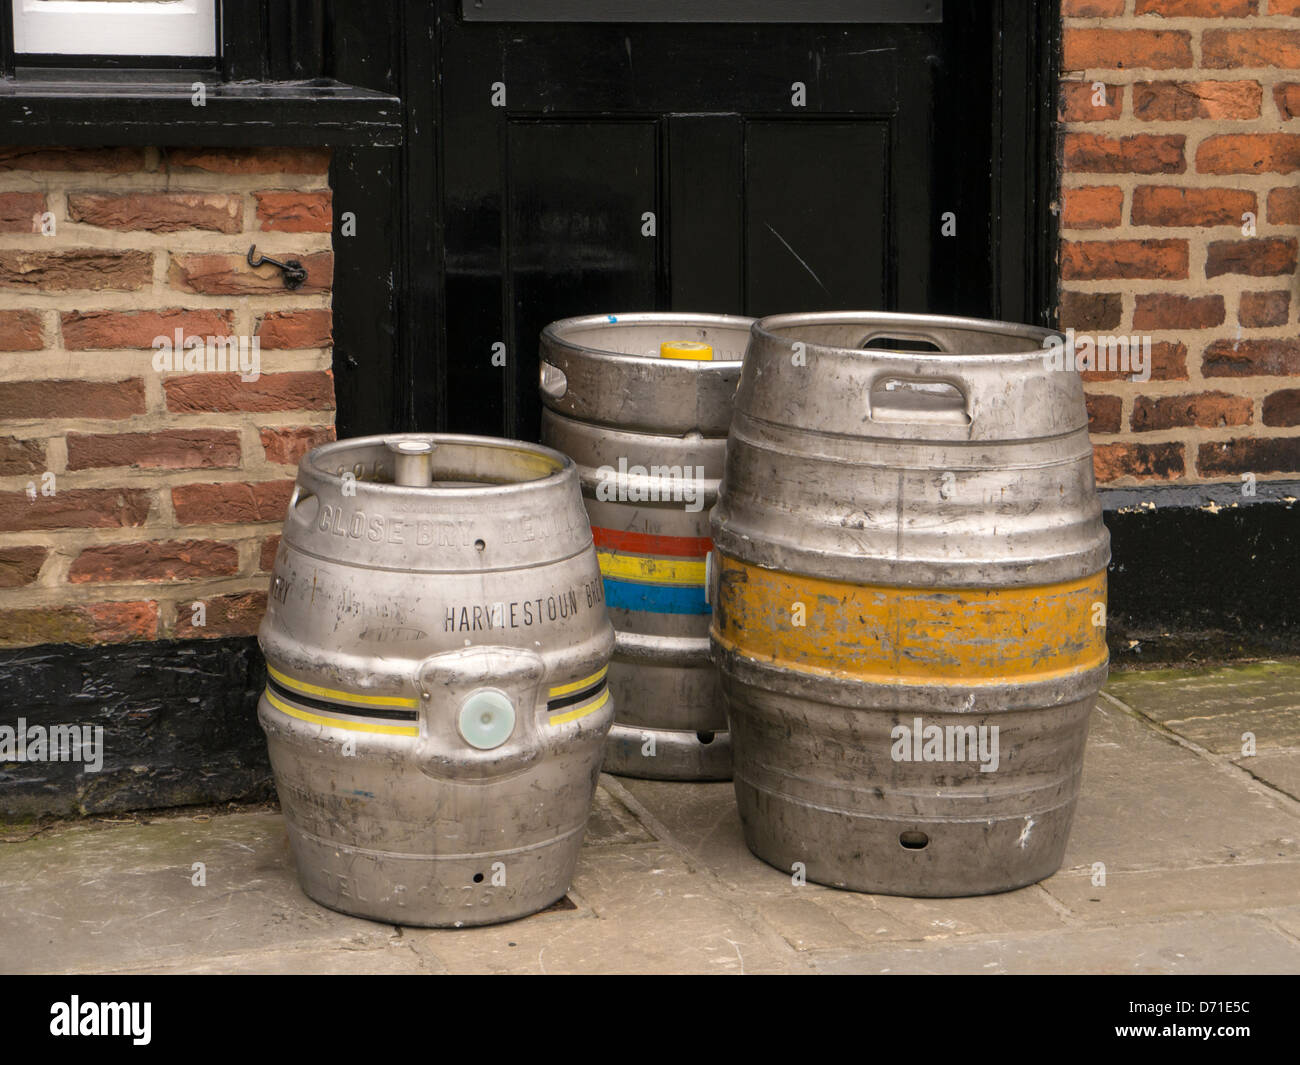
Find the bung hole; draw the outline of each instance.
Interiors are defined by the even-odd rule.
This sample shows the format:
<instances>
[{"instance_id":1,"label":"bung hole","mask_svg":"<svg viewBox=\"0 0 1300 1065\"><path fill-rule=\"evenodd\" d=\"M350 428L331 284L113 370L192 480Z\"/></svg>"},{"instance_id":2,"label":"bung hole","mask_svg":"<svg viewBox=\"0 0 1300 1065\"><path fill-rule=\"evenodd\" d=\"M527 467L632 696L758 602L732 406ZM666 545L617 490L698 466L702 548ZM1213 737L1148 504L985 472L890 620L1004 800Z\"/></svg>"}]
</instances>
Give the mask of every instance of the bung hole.
<instances>
[{"instance_id":1,"label":"bung hole","mask_svg":"<svg viewBox=\"0 0 1300 1065\"><path fill-rule=\"evenodd\" d=\"M899 841L902 846L907 849L918 850L923 849L929 844L929 838L926 833L918 831L905 831L899 835Z\"/></svg>"}]
</instances>

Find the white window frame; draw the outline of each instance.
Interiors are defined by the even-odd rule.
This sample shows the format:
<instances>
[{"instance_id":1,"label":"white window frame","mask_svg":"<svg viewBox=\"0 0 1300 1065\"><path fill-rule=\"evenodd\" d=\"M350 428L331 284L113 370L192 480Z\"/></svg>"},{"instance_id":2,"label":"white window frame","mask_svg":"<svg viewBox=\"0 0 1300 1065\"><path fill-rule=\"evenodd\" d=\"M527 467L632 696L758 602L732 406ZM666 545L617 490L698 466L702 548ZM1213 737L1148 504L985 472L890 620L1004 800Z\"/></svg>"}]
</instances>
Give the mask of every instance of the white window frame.
<instances>
[{"instance_id":1,"label":"white window frame","mask_svg":"<svg viewBox=\"0 0 1300 1065\"><path fill-rule=\"evenodd\" d=\"M216 0L12 0L15 54L47 54L166 57L214 57L216 53Z\"/></svg>"}]
</instances>

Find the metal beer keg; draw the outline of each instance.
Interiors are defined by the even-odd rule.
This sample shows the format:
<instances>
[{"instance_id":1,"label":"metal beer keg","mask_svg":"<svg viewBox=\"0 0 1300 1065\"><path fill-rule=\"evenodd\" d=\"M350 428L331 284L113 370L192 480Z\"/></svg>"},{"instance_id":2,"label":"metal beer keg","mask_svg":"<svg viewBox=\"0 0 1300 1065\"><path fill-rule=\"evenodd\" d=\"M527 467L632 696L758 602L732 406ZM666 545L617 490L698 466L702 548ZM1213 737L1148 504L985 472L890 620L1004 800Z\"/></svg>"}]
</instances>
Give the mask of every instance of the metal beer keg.
<instances>
[{"instance_id":1,"label":"metal beer keg","mask_svg":"<svg viewBox=\"0 0 1300 1065\"><path fill-rule=\"evenodd\" d=\"M407 434L339 441L312 450L301 462L272 576L268 608L259 636L270 678L258 708L302 886L309 896L332 909L400 924L461 927L503 921L541 910L570 887L614 708L605 678L614 638L573 462L537 445L480 437Z\"/></svg>"},{"instance_id":2,"label":"metal beer keg","mask_svg":"<svg viewBox=\"0 0 1300 1065\"><path fill-rule=\"evenodd\" d=\"M709 608L705 597L705 559L710 546L708 520L722 470L732 400L752 319L702 314L640 313L573 318L549 324L541 337L542 440L577 462L617 638L609 679L618 712L606 750L605 771L629 776L681 780L725 780L731 776L730 744L708 643Z\"/></svg>"},{"instance_id":3,"label":"metal beer keg","mask_svg":"<svg viewBox=\"0 0 1300 1065\"><path fill-rule=\"evenodd\" d=\"M755 324L739 386L719 503L713 513L712 641L722 680L733 744L735 790L748 844L755 854L787 873L800 862L811 881L863 891L924 896L982 895L1036 882L1060 867L1078 794L1089 715L1108 668L1104 623L1109 542L1095 488L1084 393L1078 373L1050 368L1053 333L1026 326L957 318L868 313L822 313L768 317Z\"/></svg>"}]
</instances>

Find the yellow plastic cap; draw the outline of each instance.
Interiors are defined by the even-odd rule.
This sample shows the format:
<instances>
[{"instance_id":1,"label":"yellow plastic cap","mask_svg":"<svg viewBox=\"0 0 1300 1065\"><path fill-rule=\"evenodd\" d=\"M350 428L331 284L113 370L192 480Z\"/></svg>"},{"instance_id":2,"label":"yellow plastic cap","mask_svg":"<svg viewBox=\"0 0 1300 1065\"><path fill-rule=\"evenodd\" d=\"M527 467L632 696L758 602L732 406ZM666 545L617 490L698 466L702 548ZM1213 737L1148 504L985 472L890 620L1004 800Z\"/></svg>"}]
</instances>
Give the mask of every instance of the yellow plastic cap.
<instances>
[{"instance_id":1,"label":"yellow plastic cap","mask_svg":"<svg viewBox=\"0 0 1300 1065\"><path fill-rule=\"evenodd\" d=\"M666 359L675 359L705 361L713 361L713 350L711 346L702 342L679 341L665 341L660 344L660 357Z\"/></svg>"}]
</instances>

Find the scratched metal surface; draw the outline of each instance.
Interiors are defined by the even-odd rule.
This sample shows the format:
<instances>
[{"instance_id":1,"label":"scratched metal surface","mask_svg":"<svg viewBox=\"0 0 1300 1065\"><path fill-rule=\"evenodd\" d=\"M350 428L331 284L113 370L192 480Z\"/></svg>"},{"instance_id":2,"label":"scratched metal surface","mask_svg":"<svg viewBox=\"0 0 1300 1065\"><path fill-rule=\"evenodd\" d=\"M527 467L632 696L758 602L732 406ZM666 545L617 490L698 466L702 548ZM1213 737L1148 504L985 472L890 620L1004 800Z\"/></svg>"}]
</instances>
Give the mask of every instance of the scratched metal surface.
<instances>
[{"instance_id":1,"label":"scratched metal surface","mask_svg":"<svg viewBox=\"0 0 1300 1065\"><path fill-rule=\"evenodd\" d=\"M1050 370L1042 354L1049 332L1026 326L908 315L835 313L779 316L756 323L739 385L719 503L713 513L713 639L732 736L736 794L748 845L761 859L832 886L909 895L978 895L1039 881L1060 866L1077 797L1088 715L1106 675L1105 572L1110 548L1095 490L1082 386L1077 373Z\"/></svg>"},{"instance_id":2,"label":"scratched metal surface","mask_svg":"<svg viewBox=\"0 0 1300 1065\"><path fill-rule=\"evenodd\" d=\"M572 875L613 710L604 677L614 640L574 465L548 448L493 439L409 434L344 441L318 448L303 459L274 569L268 610L260 635L271 681L258 707L302 885L311 898L344 912L419 925L472 925L504 920L541 909L565 894ZM418 479L393 450L422 443L434 446Z\"/></svg>"},{"instance_id":3,"label":"scratched metal surface","mask_svg":"<svg viewBox=\"0 0 1300 1065\"><path fill-rule=\"evenodd\" d=\"M542 439L578 463L585 505L596 534L617 638L609 677L617 708L606 751L604 771L621 775L670 780L723 780L731 778L730 743L715 670L710 660L704 574L709 532L708 518L722 473L732 402L752 319L723 315L640 313L585 316L552 323L541 335ZM661 359L660 342L677 340L708 344L714 357L708 361Z\"/></svg>"}]
</instances>

